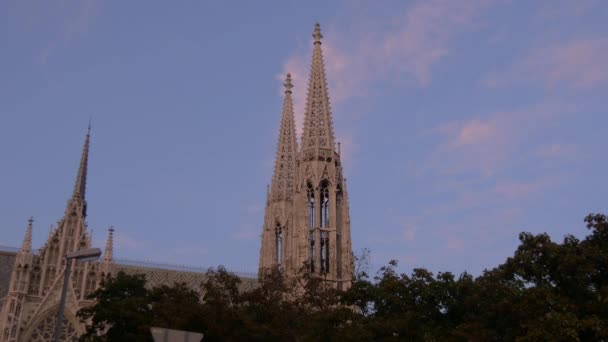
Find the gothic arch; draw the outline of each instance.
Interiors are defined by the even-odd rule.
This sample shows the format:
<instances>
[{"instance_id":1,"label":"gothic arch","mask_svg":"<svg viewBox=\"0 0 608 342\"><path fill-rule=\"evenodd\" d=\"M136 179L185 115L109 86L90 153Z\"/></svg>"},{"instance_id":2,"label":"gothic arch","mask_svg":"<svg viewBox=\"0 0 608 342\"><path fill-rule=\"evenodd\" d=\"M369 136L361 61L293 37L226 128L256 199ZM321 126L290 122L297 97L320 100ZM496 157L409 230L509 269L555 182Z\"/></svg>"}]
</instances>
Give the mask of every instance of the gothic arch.
<instances>
[{"instance_id":1,"label":"gothic arch","mask_svg":"<svg viewBox=\"0 0 608 342\"><path fill-rule=\"evenodd\" d=\"M20 337L20 340L30 342L42 342L51 341L54 333L57 318L58 304L41 313L37 318L33 319L27 328ZM77 319L74 312L70 308L66 307L60 340L70 342L77 342L80 335L84 334L84 328Z\"/></svg>"}]
</instances>

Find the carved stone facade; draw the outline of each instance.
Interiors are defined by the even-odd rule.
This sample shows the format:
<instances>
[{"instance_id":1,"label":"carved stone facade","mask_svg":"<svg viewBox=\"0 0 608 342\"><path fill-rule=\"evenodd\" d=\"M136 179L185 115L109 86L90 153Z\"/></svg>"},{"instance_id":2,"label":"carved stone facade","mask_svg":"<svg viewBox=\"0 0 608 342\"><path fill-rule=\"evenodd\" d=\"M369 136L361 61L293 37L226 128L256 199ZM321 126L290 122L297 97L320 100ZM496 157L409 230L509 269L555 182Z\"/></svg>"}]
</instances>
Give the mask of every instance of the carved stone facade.
<instances>
[{"instance_id":1,"label":"carved stone facade","mask_svg":"<svg viewBox=\"0 0 608 342\"><path fill-rule=\"evenodd\" d=\"M109 266L109 274L115 274L121 271L127 274L143 274L146 278L146 287L151 288L162 285L170 285L178 283L183 283L200 293L202 284L207 278L206 269L147 263L122 260L115 260ZM57 312L57 306L41 315L31 333L26 336L22 335L17 341L49 341L48 336L52 336L56 322ZM9 300L11 296L6 296L11 280L11 273L19 252L5 251L0 251L0 297ZM62 332L62 341L76 341L82 330L73 312L77 312L82 306L92 304L91 302L81 302L78 307L73 307L71 312L66 312ZM241 280L239 288L242 291L251 290L257 286L257 280L253 274L238 274ZM32 301L31 305L35 305L40 301L33 296L28 296L27 300ZM23 330L28 330L28 326L24 323ZM0 309L4 302L0 301ZM1 336L0 341L6 341Z\"/></svg>"},{"instance_id":2,"label":"carved stone facade","mask_svg":"<svg viewBox=\"0 0 608 342\"><path fill-rule=\"evenodd\" d=\"M67 204L64 216L52 230L44 246L35 254L32 249L32 232L33 218L29 219L23 243L15 257L10 278L0 314L0 341L45 341L51 332L52 321L56 317L63 284L63 276L66 266L64 254L91 246L91 236L87 229L86 220L86 206L85 194L90 134L90 130L86 136L79 168L72 196ZM78 335L83 332L83 328L74 317L78 309L91 303L85 298L98 287L101 278L108 269L111 259L106 258L101 262L74 262L71 269L72 273L68 287L65 318L67 322L62 333L67 340L76 340Z\"/></svg>"},{"instance_id":3,"label":"carved stone facade","mask_svg":"<svg viewBox=\"0 0 608 342\"><path fill-rule=\"evenodd\" d=\"M291 76L287 74L285 85L285 95L274 170L271 184L267 197L259 263L260 273L277 266L288 275L294 275L305 264L314 273L335 284L336 288L347 288L350 284L353 272L353 260L351 242L349 209L346 180L343 176L339 147L335 149L332 119L321 47L321 32L318 23L313 33L314 43L303 130L300 150L297 145L293 109Z\"/></svg>"},{"instance_id":4,"label":"carved stone facade","mask_svg":"<svg viewBox=\"0 0 608 342\"><path fill-rule=\"evenodd\" d=\"M23 243L17 252L0 252L0 342L33 341L51 341L54 332L66 265L64 254L91 246L91 234L87 231L86 216L87 206L85 196L90 134L87 132L76 182L72 196L67 205L64 216L52 230L44 246L35 253L32 249L32 237L33 219L29 219ZM107 275L122 271L128 274L145 274L148 287L184 282L192 288L200 291L200 286L206 277L204 270L171 270L151 266L118 264L113 261L113 228L110 228L102 260L94 262L73 262L68 286L65 316L61 337L61 341L77 341L79 336L84 333L84 328L75 315L81 308L93 304L86 297L98 288L102 279ZM257 284L256 278L242 278L241 289L250 289Z\"/></svg>"}]
</instances>

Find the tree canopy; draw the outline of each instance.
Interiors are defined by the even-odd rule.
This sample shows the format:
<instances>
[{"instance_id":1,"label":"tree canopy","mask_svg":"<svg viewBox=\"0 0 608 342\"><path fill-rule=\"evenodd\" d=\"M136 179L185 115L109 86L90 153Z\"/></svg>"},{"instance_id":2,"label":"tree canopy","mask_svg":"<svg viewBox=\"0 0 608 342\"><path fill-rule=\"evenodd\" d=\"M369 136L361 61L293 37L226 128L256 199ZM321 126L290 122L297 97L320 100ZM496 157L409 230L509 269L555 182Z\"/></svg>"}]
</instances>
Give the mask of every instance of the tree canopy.
<instances>
[{"instance_id":1,"label":"tree canopy","mask_svg":"<svg viewBox=\"0 0 608 342\"><path fill-rule=\"evenodd\" d=\"M146 289L144 276L119 274L105 280L104 285L91 296L95 304L80 311L78 315L87 325L87 333L80 338L84 341L150 341L149 327L154 326L205 333L205 341L345 341L392 340L421 341L608 341L608 218L601 214L591 214L584 219L590 232L582 241L568 234L561 243L553 242L547 234L520 233L518 249L504 263L475 277L465 272L457 276L449 272L433 273L423 268L415 269L409 274L397 274L397 261L391 261L371 278L366 271L367 256L358 259L357 271L351 287L345 291L339 291L302 269L300 276L286 279L277 269L262 274L257 287L248 291L239 291L240 278L222 268L210 271L199 292L182 284Z\"/></svg>"}]
</instances>

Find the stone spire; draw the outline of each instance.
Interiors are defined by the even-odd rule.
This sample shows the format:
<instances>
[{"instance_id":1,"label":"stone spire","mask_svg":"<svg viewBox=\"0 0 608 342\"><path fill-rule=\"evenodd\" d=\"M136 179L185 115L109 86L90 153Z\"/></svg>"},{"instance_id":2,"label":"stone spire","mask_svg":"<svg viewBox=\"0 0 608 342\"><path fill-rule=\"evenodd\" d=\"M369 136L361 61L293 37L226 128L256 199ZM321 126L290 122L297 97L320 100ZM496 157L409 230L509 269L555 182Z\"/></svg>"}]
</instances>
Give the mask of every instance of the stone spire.
<instances>
[{"instance_id":1,"label":"stone spire","mask_svg":"<svg viewBox=\"0 0 608 342\"><path fill-rule=\"evenodd\" d=\"M29 216L28 223L21 250L22 253L31 253L32 245L32 235L33 221L33 217Z\"/></svg>"},{"instance_id":2,"label":"stone spire","mask_svg":"<svg viewBox=\"0 0 608 342\"><path fill-rule=\"evenodd\" d=\"M318 154L318 149L334 150L334 137L331 113L325 72L321 44L322 35L319 24L317 22L313 34L314 41L313 54L307 95L304 125L302 139L302 149L305 158L312 158L311 153ZM309 151L311 150L317 150L317 152Z\"/></svg>"},{"instance_id":3,"label":"stone spire","mask_svg":"<svg viewBox=\"0 0 608 342\"><path fill-rule=\"evenodd\" d=\"M108 236L104 252L103 262L106 263L111 263L113 258L113 236L114 228L115 227L111 226L108 231Z\"/></svg>"},{"instance_id":4,"label":"stone spire","mask_svg":"<svg viewBox=\"0 0 608 342\"><path fill-rule=\"evenodd\" d=\"M85 200L86 182L88 162L89 147L90 139L90 133L91 127L89 124L87 131L82 153L79 169L76 180L73 193L73 198L79 197L80 199Z\"/></svg>"},{"instance_id":5,"label":"stone spire","mask_svg":"<svg viewBox=\"0 0 608 342\"><path fill-rule=\"evenodd\" d=\"M295 129L295 125L292 96L292 90L293 86L291 80L291 76L288 72L284 83L285 91L280 129L279 133L274 171L271 188L271 196L276 199L289 197L293 193L295 178L295 172L297 152L297 143Z\"/></svg>"}]
</instances>

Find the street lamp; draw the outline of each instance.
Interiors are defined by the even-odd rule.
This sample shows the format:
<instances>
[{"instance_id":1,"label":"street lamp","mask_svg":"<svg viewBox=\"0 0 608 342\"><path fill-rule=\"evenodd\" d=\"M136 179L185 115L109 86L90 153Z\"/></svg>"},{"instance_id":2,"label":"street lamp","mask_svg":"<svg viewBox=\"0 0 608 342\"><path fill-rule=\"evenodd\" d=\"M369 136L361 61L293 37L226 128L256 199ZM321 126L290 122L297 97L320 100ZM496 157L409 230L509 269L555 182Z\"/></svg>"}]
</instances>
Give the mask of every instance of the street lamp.
<instances>
[{"instance_id":1,"label":"street lamp","mask_svg":"<svg viewBox=\"0 0 608 342\"><path fill-rule=\"evenodd\" d=\"M64 275L64 281L61 296L58 314L57 321L54 334L54 341L59 342L61 327L64 316L64 312L69 278L71 269L71 264L73 259L83 261L90 261L97 260L101 254L101 250L98 248L91 248L87 249L83 249L76 251L70 252L65 255L66 261L66 267Z\"/></svg>"}]
</instances>

